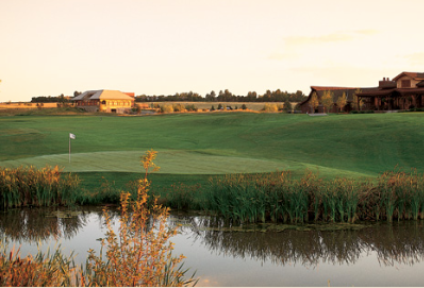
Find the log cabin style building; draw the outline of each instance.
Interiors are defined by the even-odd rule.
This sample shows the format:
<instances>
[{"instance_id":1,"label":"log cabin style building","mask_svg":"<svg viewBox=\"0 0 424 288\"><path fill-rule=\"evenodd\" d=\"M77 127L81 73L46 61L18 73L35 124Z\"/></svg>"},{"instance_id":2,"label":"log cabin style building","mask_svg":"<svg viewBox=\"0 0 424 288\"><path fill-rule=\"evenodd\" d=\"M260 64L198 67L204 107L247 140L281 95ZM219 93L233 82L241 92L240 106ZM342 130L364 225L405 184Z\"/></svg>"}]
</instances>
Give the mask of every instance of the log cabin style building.
<instances>
[{"instance_id":1,"label":"log cabin style building","mask_svg":"<svg viewBox=\"0 0 424 288\"><path fill-rule=\"evenodd\" d=\"M98 112L121 113L125 113L131 111L132 107L134 107L134 93L125 93L115 90L89 90L71 99L69 99L75 103L76 107L81 108L89 112Z\"/></svg>"},{"instance_id":2,"label":"log cabin style building","mask_svg":"<svg viewBox=\"0 0 424 288\"><path fill-rule=\"evenodd\" d=\"M311 86L311 91L307 99L300 103L302 113L348 112L354 109L363 110L385 111L390 110L407 110L413 108L420 108L424 107L424 73L414 72L402 72L391 80L385 77L379 83L378 87L365 88L357 87L333 87ZM321 98L326 91L330 91L333 96L333 104L329 111L321 104ZM337 99L343 95L346 97L346 104L342 107L337 107ZM313 103L315 98L320 103Z\"/></svg>"}]
</instances>

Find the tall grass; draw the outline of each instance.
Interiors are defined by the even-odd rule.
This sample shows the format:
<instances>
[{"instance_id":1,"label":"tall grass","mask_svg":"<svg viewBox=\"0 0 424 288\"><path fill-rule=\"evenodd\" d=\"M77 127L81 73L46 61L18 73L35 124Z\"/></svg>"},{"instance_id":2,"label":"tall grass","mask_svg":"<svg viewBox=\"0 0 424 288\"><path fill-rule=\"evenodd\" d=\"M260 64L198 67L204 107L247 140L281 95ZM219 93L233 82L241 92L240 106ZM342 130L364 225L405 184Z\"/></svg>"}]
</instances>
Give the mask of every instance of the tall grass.
<instances>
[{"instance_id":1,"label":"tall grass","mask_svg":"<svg viewBox=\"0 0 424 288\"><path fill-rule=\"evenodd\" d=\"M328 181L319 178L317 174L308 171L300 180L293 180L287 172L280 174L263 174L254 176L238 175L231 175L223 179L218 178L212 179L209 189L203 192L202 204L204 209L223 217L228 221L247 222L268 222L302 223L309 221L342 222L353 223L358 220L393 221L394 217L397 221L413 219L413 220L424 219L424 175L420 175L414 170L408 173L401 171L391 171L381 174L378 178L377 185L373 185L369 182L362 182L344 178L339 178Z\"/></svg>"},{"instance_id":2,"label":"tall grass","mask_svg":"<svg viewBox=\"0 0 424 288\"><path fill-rule=\"evenodd\" d=\"M147 152L142 161L146 172L146 178L138 180L137 195L136 201L131 201L131 193L123 192L120 197L121 209L120 225L119 232L115 232L112 226L112 220L108 215L106 207L103 211L105 217L107 229L106 237L101 242L101 249L98 255L91 248L85 266L77 267L74 262L72 256L66 257L58 250L52 255L39 252L35 257L29 256L23 259L13 250L6 254L4 243L0 241L2 248L0 252L0 285L7 286L109 286L117 287L122 286L182 286L195 285L197 281L194 276L186 278L187 269L183 269L182 261L185 256L172 257L173 244L168 240L177 233L177 228L171 229L167 224L168 210L157 203L155 198L150 206L148 192L150 184L147 178L147 173L150 168L157 169L153 163L156 154L153 150ZM105 258L102 250L106 249Z\"/></svg>"},{"instance_id":3,"label":"tall grass","mask_svg":"<svg viewBox=\"0 0 424 288\"><path fill-rule=\"evenodd\" d=\"M79 183L79 179L76 175L67 174L61 178L61 171L57 165L53 168L48 166L40 170L31 166L26 168L9 169L0 167L0 204L2 209L24 206L48 206L57 204L64 205L75 203L78 197L77 188Z\"/></svg>"}]
</instances>

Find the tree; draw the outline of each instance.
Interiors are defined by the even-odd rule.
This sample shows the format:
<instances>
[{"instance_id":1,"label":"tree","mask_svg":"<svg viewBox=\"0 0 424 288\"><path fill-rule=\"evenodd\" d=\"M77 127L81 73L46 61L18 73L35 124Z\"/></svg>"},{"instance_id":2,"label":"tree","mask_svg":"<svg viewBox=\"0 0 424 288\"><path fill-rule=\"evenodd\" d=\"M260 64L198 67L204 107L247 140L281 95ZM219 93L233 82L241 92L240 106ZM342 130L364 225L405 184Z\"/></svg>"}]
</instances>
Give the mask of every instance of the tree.
<instances>
[{"instance_id":1,"label":"tree","mask_svg":"<svg viewBox=\"0 0 424 288\"><path fill-rule=\"evenodd\" d=\"M221 110L222 108L222 106L219 102L217 109L217 110Z\"/></svg>"},{"instance_id":2,"label":"tree","mask_svg":"<svg viewBox=\"0 0 424 288\"><path fill-rule=\"evenodd\" d=\"M284 108L283 106L284 111L288 112L286 113L291 113L292 111L292 106L289 100L287 99L284 103Z\"/></svg>"},{"instance_id":3,"label":"tree","mask_svg":"<svg viewBox=\"0 0 424 288\"><path fill-rule=\"evenodd\" d=\"M215 108L213 104L210 110L211 111L215 111Z\"/></svg>"},{"instance_id":4,"label":"tree","mask_svg":"<svg viewBox=\"0 0 424 288\"><path fill-rule=\"evenodd\" d=\"M356 89L353 95L353 99L352 106L355 110L361 110L362 107L364 103L365 102L356 95L362 93L362 90L358 88L359 89Z\"/></svg>"},{"instance_id":5,"label":"tree","mask_svg":"<svg viewBox=\"0 0 424 288\"><path fill-rule=\"evenodd\" d=\"M208 93L205 97L206 101L209 101L214 102L216 98L216 93L212 90L209 95Z\"/></svg>"},{"instance_id":6,"label":"tree","mask_svg":"<svg viewBox=\"0 0 424 288\"><path fill-rule=\"evenodd\" d=\"M315 113L315 109L318 107L319 103L319 100L317 95L316 92L312 92L314 93L312 94L310 102Z\"/></svg>"},{"instance_id":7,"label":"tree","mask_svg":"<svg viewBox=\"0 0 424 288\"><path fill-rule=\"evenodd\" d=\"M241 108L242 110L246 110L247 108L248 107L244 104L242 104Z\"/></svg>"},{"instance_id":8,"label":"tree","mask_svg":"<svg viewBox=\"0 0 424 288\"><path fill-rule=\"evenodd\" d=\"M347 102L347 97L345 92L343 92L342 96L338 97L337 102L336 101L338 108L339 106L340 111L344 111L341 109L343 109Z\"/></svg>"},{"instance_id":9,"label":"tree","mask_svg":"<svg viewBox=\"0 0 424 288\"><path fill-rule=\"evenodd\" d=\"M322 96L321 99L321 103L325 108L327 113L329 113L331 108L334 103L333 98L333 92L329 91L324 91Z\"/></svg>"}]
</instances>

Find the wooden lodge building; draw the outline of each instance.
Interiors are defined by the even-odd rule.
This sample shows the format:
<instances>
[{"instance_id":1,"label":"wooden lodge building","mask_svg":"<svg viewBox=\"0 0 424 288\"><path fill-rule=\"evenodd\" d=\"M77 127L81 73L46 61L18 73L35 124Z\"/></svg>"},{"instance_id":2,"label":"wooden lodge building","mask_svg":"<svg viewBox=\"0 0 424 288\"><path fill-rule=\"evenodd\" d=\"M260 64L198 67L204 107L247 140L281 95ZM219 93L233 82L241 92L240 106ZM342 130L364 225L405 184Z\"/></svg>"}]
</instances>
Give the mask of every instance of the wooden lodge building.
<instances>
[{"instance_id":1,"label":"wooden lodge building","mask_svg":"<svg viewBox=\"0 0 424 288\"><path fill-rule=\"evenodd\" d=\"M346 112L352 111L355 107L360 107L360 110L374 110L378 111L397 110L405 110L413 108L420 108L424 106L424 73L410 72L402 72L391 80L384 78L379 83L378 87L369 88L353 87L333 87L311 86L311 91L306 100L300 103L302 113ZM329 112L321 103L321 98L326 91L332 92L333 98L333 104ZM346 105L343 107L337 107L337 99L343 95L346 95ZM314 98L318 99L319 104L315 105L312 103Z\"/></svg>"},{"instance_id":2,"label":"wooden lodge building","mask_svg":"<svg viewBox=\"0 0 424 288\"><path fill-rule=\"evenodd\" d=\"M81 108L89 112L101 112L122 113L129 112L134 105L134 93L125 93L115 90L89 90L69 100L75 101L76 107Z\"/></svg>"}]
</instances>

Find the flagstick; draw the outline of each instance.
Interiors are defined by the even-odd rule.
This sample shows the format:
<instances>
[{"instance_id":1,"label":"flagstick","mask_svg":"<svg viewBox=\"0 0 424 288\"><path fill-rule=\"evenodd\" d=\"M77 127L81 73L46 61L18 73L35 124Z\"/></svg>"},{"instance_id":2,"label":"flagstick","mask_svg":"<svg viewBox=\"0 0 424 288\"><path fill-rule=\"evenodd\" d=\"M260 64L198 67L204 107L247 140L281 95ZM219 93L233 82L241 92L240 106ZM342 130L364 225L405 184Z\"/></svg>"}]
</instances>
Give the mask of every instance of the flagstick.
<instances>
[{"instance_id":1,"label":"flagstick","mask_svg":"<svg viewBox=\"0 0 424 288\"><path fill-rule=\"evenodd\" d=\"M69 165L71 162L71 140L70 142L71 138L70 136L69 139Z\"/></svg>"}]
</instances>

